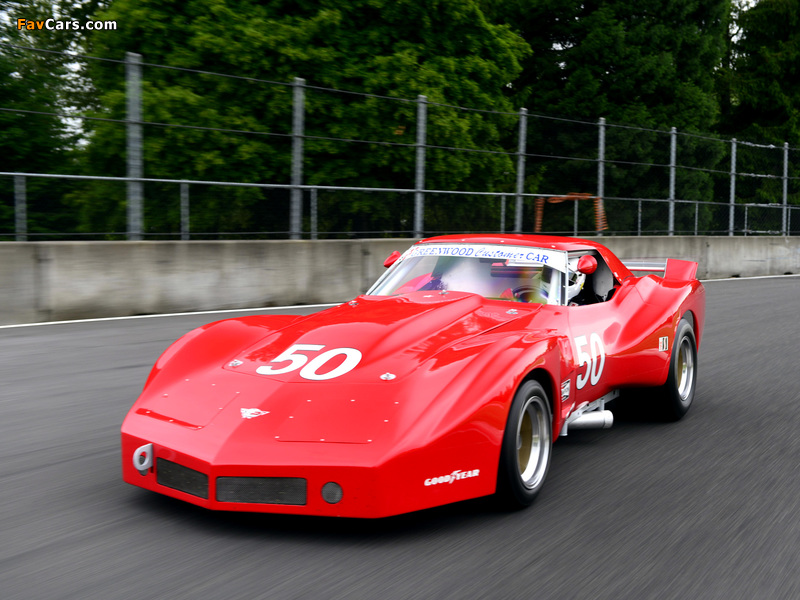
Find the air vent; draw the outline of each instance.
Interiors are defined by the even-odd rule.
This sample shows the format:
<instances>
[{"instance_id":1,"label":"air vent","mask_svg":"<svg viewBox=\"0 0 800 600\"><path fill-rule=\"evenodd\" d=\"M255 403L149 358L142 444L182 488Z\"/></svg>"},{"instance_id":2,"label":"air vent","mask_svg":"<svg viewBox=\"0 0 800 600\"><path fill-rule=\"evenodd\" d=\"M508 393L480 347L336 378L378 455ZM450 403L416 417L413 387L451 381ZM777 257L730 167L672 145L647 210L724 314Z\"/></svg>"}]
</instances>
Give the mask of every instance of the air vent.
<instances>
[{"instance_id":1,"label":"air vent","mask_svg":"<svg viewBox=\"0 0 800 600\"><path fill-rule=\"evenodd\" d=\"M187 493L204 499L208 499L208 475L161 458L158 458L156 464L157 483L161 485Z\"/></svg>"},{"instance_id":2,"label":"air vent","mask_svg":"<svg viewBox=\"0 0 800 600\"><path fill-rule=\"evenodd\" d=\"M221 477L217 479L216 500L223 502L267 504L294 505L306 505L307 483L304 478L260 478L238 477Z\"/></svg>"}]
</instances>

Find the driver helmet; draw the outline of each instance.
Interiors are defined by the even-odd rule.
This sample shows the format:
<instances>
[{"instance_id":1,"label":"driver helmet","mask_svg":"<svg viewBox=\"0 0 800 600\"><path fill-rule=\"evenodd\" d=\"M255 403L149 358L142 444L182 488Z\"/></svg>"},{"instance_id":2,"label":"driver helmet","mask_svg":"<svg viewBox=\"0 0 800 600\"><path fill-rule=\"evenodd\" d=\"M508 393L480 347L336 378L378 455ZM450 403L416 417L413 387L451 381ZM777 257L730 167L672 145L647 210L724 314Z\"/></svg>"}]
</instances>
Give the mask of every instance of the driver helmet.
<instances>
[{"instance_id":1,"label":"driver helmet","mask_svg":"<svg viewBox=\"0 0 800 600\"><path fill-rule=\"evenodd\" d=\"M586 275L577 271L577 267L579 258L573 258L569 260L569 268L567 292L567 303L571 302L582 290L586 280Z\"/></svg>"}]
</instances>

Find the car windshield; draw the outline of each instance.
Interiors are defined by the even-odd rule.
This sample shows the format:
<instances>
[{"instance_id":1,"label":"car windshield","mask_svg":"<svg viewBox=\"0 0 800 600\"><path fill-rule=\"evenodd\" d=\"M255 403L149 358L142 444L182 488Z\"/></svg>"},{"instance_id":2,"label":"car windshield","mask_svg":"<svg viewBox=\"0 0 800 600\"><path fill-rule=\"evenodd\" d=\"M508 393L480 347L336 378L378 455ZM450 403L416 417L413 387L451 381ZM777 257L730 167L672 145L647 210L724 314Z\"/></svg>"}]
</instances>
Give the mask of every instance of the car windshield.
<instances>
[{"instance_id":1,"label":"car windshield","mask_svg":"<svg viewBox=\"0 0 800 600\"><path fill-rule=\"evenodd\" d=\"M531 247L482 244L422 244L411 247L367 293L371 295L397 295L418 291L454 291L474 293L489 298L523 302L547 304L564 304L567 267L567 257L565 252L549 249Z\"/></svg>"}]
</instances>

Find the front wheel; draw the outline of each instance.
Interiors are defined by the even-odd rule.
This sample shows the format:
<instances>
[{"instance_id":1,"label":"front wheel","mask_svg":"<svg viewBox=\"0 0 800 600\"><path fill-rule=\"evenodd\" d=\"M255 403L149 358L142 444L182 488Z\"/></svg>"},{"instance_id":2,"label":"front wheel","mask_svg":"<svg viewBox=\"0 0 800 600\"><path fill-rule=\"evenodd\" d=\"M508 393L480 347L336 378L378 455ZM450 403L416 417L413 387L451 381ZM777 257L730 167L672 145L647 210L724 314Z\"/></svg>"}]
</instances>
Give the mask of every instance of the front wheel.
<instances>
[{"instance_id":1,"label":"front wheel","mask_svg":"<svg viewBox=\"0 0 800 600\"><path fill-rule=\"evenodd\" d=\"M693 328L689 321L685 318L680 321L677 329L673 345L669 371L666 383L661 389L661 403L664 416L670 420L679 420L687 413L691 405L695 394L697 375L697 353L696 340Z\"/></svg>"},{"instance_id":2,"label":"front wheel","mask_svg":"<svg viewBox=\"0 0 800 600\"><path fill-rule=\"evenodd\" d=\"M539 493L549 469L552 447L552 418L547 395L542 386L537 381L526 381L516 393L510 409L503 440L498 476L498 496L504 506L514 508L522 508L530 505Z\"/></svg>"}]
</instances>

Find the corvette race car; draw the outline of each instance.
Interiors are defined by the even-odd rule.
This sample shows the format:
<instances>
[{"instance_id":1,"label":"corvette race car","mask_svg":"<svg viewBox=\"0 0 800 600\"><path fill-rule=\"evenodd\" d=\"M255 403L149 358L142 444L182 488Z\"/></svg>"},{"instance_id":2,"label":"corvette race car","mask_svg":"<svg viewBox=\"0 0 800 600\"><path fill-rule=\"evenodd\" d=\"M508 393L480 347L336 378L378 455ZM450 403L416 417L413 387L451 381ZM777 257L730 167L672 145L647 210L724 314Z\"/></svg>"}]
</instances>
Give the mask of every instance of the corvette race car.
<instances>
[{"instance_id":1,"label":"corvette race car","mask_svg":"<svg viewBox=\"0 0 800 600\"><path fill-rule=\"evenodd\" d=\"M609 427L614 417L606 405L628 388L636 401L651 405L668 419L680 419L691 406L696 389L697 359L705 317L705 291L695 277L697 263L670 259L660 265L660 274L637 276L602 244L580 239L521 235L465 235L428 238L386 259L388 269L367 293L343 304L309 315L250 316L217 321L190 332L169 347L156 363L121 429L123 476L128 483L211 509L370 518L384 517L493 494L508 507L531 505L546 479L554 440L576 429Z\"/></svg>"}]
</instances>

